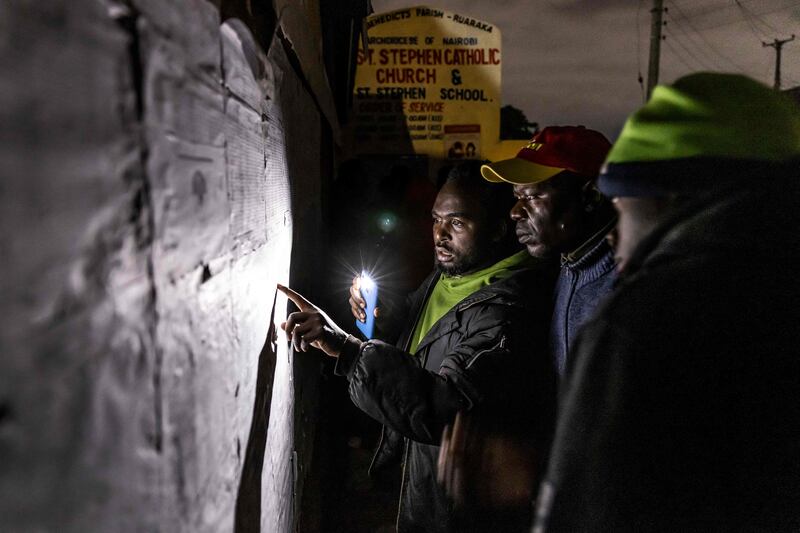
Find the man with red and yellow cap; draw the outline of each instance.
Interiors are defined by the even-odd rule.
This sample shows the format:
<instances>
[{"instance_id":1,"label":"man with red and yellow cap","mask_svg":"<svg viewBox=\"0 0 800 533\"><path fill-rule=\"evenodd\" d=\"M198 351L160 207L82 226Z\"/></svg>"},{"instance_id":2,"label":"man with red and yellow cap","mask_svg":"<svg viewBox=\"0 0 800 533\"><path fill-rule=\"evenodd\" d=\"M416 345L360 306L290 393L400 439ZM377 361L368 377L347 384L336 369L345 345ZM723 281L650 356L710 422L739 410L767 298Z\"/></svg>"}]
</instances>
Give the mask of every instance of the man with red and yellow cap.
<instances>
[{"instance_id":1,"label":"man with red and yellow cap","mask_svg":"<svg viewBox=\"0 0 800 533\"><path fill-rule=\"evenodd\" d=\"M611 203L597 191L594 183L611 145L601 133L581 126L552 126L543 129L513 158L485 165L481 169L484 178L493 182L506 182L512 184L517 201L511 212L518 239L533 257L560 256L562 266L556 288L554 311L550 337L550 349L556 368L562 377L565 373L569 349L581 325L591 316L598 305L611 290L614 282L614 255L605 238L617 222Z\"/></svg>"},{"instance_id":2,"label":"man with red and yellow cap","mask_svg":"<svg viewBox=\"0 0 800 533\"><path fill-rule=\"evenodd\" d=\"M510 214L516 225L516 236L531 256L542 258L561 257L561 268L556 286L548 349L554 366L563 377L567 364L567 353L580 328L610 292L614 283L614 254L605 237L617 222L611 203L596 190L594 183L611 144L601 133L579 126L550 126L537 133L516 157L481 166L482 175L487 181L511 183L517 201ZM549 442L526 442L487 428L487 422L474 415L459 414L453 427L445 429L439 459L439 478L447 491L466 513L489 514L499 509L528 509L543 469ZM530 408L532 419L543 415Z\"/></svg>"}]
</instances>

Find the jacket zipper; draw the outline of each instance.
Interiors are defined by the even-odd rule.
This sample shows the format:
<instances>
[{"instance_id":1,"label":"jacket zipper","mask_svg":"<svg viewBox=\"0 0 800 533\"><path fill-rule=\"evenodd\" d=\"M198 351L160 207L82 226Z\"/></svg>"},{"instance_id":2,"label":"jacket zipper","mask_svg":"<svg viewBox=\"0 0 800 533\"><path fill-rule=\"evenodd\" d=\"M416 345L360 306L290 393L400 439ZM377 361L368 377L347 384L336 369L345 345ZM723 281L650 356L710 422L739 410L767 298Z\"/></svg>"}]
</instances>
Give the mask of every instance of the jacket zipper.
<instances>
[{"instance_id":1,"label":"jacket zipper","mask_svg":"<svg viewBox=\"0 0 800 533\"><path fill-rule=\"evenodd\" d=\"M406 470L408 458L409 444L409 439L404 437L404 441L403 464L401 476L401 484L399 493L395 528L399 531L399 523L402 507L403 492L406 479ZM414 335L414 328L412 328L410 334L407 338L402 350L407 353ZM427 300L435 283L432 280L427 287L423 302ZM417 324L425 306L421 304L418 309L413 323ZM385 426L382 426L381 436L378 447L379 450L383 442L385 431ZM427 360L427 356L422 363L423 370ZM372 463L376 460L374 456Z\"/></svg>"},{"instance_id":2,"label":"jacket zipper","mask_svg":"<svg viewBox=\"0 0 800 533\"><path fill-rule=\"evenodd\" d=\"M402 510L402 504L403 492L406 479L406 469L408 458L409 445L409 441L406 437L404 440L403 467L402 469L401 482L399 497L398 502L398 507L395 527L396 531L399 531L399 523L400 517Z\"/></svg>"},{"instance_id":3,"label":"jacket zipper","mask_svg":"<svg viewBox=\"0 0 800 533\"><path fill-rule=\"evenodd\" d=\"M400 492L398 502L398 508L395 527L399 531L399 522L402 509L402 502L403 494L406 478L406 469L408 460L409 444L409 439L404 437L404 444L403 463ZM484 302L497 296L492 294L483 298L478 299L458 308L458 311L463 311L476 304ZM410 347L410 343L413 337L413 328L411 333L407 340L403 349L406 353ZM414 325L418 322L420 316L425 306L421 305L415 318ZM433 283L429 284L425 296L425 300L429 297ZM480 355L498 346L482 351L473 358L470 364ZM379 450L383 440L385 430L384 426L381 433L381 438L379 442ZM427 362L427 353L421 363L423 370ZM498 344L502 347L506 341L504 336ZM373 456L373 464L375 459Z\"/></svg>"},{"instance_id":4,"label":"jacket zipper","mask_svg":"<svg viewBox=\"0 0 800 533\"><path fill-rule=\"evenodd\" d=\"M507 339L505 335L501 337L500 342L493 346L480 351L472 357L472 358L469 362L465 367L465 369L469 369L475 362L479 357L488 352L494 351L498 348L502 349L505 348L505 344Z\"/></svg>"},{"instance_id":5,"label":"jacket zipper","mask_svg":"<svg viewBox=\"0 0 800 533\"><path fill-rule=\"evenodd\" d=\"M406 468L408 460L408 456L410 445L410 439L404 437L404 443L403 466L401 480L400 494L398 504L398 509L396 521L396 530L399 530L399 521L402 508L403 491L406 479ZM422 368L424 369L427 362L427 352L422 361Z\"/></svg>"},{"instance_id":6,"label":"jacket zipper","mask_svg":"<svg viewBox=\"0 0 800 533\"><path fill-rule=\"evenodd\" d=\"M571 304L576 292L579 278L579 274L567 268L570 276L570 290L565 311L563 330L564 340L564 347L565 349L564 354L565 358L569 351L569 324Z\"/></svg>"},{"instance_id":7,"label":"jacket zipper","mask_svg":"<svg viewBox=\"0 0 800 533\"><path fill-rule=\"evenodd\" d=\"M494 294L490 294L485 297L473 300L466 304L459 305L457 308L457 311L461 312L477 304L481 303L494 298L498 295Z\"/></svg>"}]
</instances>

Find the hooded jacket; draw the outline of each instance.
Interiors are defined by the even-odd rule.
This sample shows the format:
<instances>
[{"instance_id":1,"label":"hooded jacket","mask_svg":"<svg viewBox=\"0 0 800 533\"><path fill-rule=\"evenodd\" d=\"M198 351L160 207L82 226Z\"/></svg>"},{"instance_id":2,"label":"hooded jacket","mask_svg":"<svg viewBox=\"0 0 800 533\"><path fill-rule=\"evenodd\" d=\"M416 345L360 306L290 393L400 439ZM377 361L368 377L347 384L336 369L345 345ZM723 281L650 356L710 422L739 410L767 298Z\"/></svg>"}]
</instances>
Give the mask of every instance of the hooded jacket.
<instances>
[{"instance_id":1,"label":"hooded jacket","mask_svg":"<svg viewBox=\"0 0 800 533\"><path fill-rule=\"evenodd\" d=\"M372 475L393 461L404 460L398 521L398 532L456 532L451 504L435 479L439 444L444 426L452 422L457 412L480 407L515 425L515 429L548 440L552 430L555 399L555 373L546 350L555 268L547 263L538 263L533 269L525 269L476 291L463 300L437 321L421 341L414 356L406 352L419 315L440 274L434 272L408 300L408 321L396 347L376 340L364 343L360 350L340 354L335 373L348 377L350 398L361 409L384 425L382 436L370 469Z\"/></svg>"},{"instance_id":2,"label":"hooded jacket","mask_svg":"<svg viewBox=\"0 0 800 533\"><path fill-rule=\"evenodd\" d=\"M559 418L546 479L540 491L536 531L800 531L800 286L797 269L800 252L800 178L754 173L723 191L710 192L685 204L638 246L623 281L578 336L560 403Z\"/></svg>"}]
</instances>

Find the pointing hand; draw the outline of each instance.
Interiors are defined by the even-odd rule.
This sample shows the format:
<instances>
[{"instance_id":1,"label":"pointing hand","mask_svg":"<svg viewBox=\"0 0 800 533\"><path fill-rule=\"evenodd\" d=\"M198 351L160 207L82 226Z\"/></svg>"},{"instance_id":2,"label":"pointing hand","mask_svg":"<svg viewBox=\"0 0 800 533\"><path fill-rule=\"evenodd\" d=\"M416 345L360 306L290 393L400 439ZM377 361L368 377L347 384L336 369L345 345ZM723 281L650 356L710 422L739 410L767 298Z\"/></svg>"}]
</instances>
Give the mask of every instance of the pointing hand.
<instances>
[{"instance_id":1,"label":"pointing hand","mask_svg":"<svg viewBox=\"0 0 800 533\"><path fill-rule=\"evenodd\" d=\"M332 321L325 312L318 308L301 295L290 288L278 284L277 288L289 298L300 311L289 314L286 322L282 323L281 327L286 333L296 351L307 351L310 345L321 350L331 357L338 357L349 335Z\"/></svg>"}]
</instances>

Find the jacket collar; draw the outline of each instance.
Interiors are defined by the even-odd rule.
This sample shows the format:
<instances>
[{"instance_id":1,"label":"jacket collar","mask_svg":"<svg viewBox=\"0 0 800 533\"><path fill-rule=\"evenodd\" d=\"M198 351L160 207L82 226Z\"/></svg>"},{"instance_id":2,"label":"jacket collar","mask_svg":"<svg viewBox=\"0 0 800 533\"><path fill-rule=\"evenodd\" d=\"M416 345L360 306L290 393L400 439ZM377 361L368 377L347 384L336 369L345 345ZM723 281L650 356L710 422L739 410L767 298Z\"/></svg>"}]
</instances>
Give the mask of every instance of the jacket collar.
<instances>
[{"instance_id":1,"label":"jacket collar","mask_svg":"<svg viewBox=\"0 0 800 533\"><path fill-rule=\"evenodd\" d=\"M433 325L417 346L417 352L441 337L459 328L461 324L461 318L463 311L475 305L491 301L495 305L522 306L521 299L523 292L523 278L546 268L549 263L544 260L531 269L522 269L505 279L497 281L480 289L457 304ZM429 296L432 289L439 277L438 273L431 278L422 307ZM543 271L540 275L544 275Z\"/></svg>"},{"instance_id":2,"label":"jacket collar","mask_svg":"<svg viewBox=\"0 0 800 533\"><path fill-rule=\"evenodd\" d=\"M593 234L577 248L568 254L562 254L561 259L561 265L569 265L580 262L585 256L592 255L600 246L601 241L605 241L606 235L617 225L617 217L615 216Z\"/></svg>"}]
</instances>

